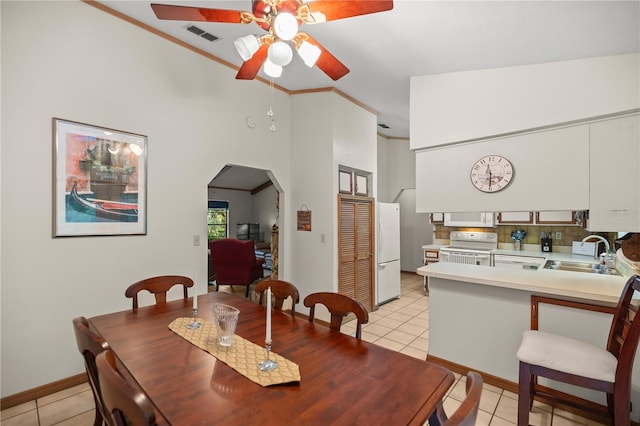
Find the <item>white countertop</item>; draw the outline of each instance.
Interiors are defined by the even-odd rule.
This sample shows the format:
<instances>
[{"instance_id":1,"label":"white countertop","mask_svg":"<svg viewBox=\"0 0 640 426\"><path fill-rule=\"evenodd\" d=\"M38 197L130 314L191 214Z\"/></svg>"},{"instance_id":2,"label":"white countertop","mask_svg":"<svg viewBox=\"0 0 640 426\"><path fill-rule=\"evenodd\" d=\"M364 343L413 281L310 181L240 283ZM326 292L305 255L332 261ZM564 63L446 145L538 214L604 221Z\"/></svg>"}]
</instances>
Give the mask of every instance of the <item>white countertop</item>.
<instances>
[{"instance_id":1,"label":"white countertop","mask_svg":"<svg viewBox=\"0 0 640 426\"><path fill-rule=\"evenodd\" d=\"M449 245L447 244L425 244L427 245L422 245L422 249L425 250L429 249L432 250L438 250L441 248L446 247Z\"/></svg>"},{"instance_id":2,"label":"white countertop","mask_svg":"<svg viewBox=\"0 0 640 426\"><path fill-rule=\"evenodd\" d=\"M627 277L545 269L531 270L522 270L506 268L438 262L421 267L417 269L417 274L424 276L467 282L483 285L521 290L544 295L568 297L615 305L627 280ZM560 253L550 253L549 259L571 258L575 259L575 255ZM579 256L585 261L586 256ZM535 255L533 251L529 255ZM543 253L537 253L538 257ZM518 252L523 254L527 252Z\"/></svg>"}]
</instances>

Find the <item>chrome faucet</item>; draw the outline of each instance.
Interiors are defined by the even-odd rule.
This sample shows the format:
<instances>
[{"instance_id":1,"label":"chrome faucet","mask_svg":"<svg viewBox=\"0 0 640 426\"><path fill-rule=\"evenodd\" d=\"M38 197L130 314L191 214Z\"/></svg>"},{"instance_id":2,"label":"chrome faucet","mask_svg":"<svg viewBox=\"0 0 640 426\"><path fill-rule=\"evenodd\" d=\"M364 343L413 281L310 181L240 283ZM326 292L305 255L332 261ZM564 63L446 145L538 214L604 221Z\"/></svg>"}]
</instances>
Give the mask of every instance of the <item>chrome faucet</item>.
<instances>
[{"instance_id":1,"label":"chrome faucet","mask_svg":"<svg viewBox=\"0 0 640 426\"><path fill-rule=\"evenodd\" d=\"M615 253L610 250L610 246L608 241L604 237L597 235L589 235L581 240L581 246L583 246L586 241L590 239L596 239L605 244L605 253L600 255L601 262L607 273L608 271L616 268L616 260ZM598 259L597 249L594 254L594 258Z\"/></svg>"}]
</instances>

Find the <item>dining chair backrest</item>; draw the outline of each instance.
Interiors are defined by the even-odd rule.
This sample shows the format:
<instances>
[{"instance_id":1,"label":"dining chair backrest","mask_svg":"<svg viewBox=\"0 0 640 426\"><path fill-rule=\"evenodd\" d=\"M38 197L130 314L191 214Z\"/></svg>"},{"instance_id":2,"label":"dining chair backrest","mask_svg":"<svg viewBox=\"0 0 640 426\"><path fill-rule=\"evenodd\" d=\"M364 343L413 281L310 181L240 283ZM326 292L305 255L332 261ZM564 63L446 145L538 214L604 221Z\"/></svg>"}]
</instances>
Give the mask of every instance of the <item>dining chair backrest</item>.
<instances>
[{"instance_id":1,"label":"dining chair backrest","mask_svg":"<svg viewBox=\"0 0 640 426\"><path fill-rule=\"evenodd\" d=\"M618 360L618 370L626 369L616 373L616 382L620 375L625 375L631 368L640 338L640 316L638 316L639 306L637 303L632 303L633 296L636 291L640 292L640 274L632 277L628 280L619 300L613 317L608 339L607 344L607 350L615 356Z\"/></svg>"},{"instance_id":2,"label":"dining chair backrest","mask_svg":"<svg viewBox=\"0 0 640 426\"><path fill-rule=\"evenodd\" d=\"M638 302L633 300L634 293L640 292L640 275L635 275L628 279L623 289L614 313L605 349L577 340L535 330L528 330L524 332L521 345L517 352L519 362L519 398L518 415L520 424L528 423L529 413L536 395L544 395L545 399L556 404L568 405L608 417L614 425L628 425L630 421L631 378L635 357L640 340L640 319ZM606 393L606 407L581 398L575 395L546 388L538 384L537 377L542 377L561 382ZM555 351L546 350L553 345Z\"/></svg>"},{"instance_id":3,"label":"dining chair backrest","mask_svg":"<svg viewBox=\"0 0 640 426\"><path fill-rule=\"evenodd\" d=\"M310 308L309 321L313 323L315 314L315 305L319 303L325 306L331 314L330 328L339 332L340 330L343 318L350 313L354 313L357 318L356 338L360 339L362 325L368 323L368 313L365 307L358 301L348 296L342 294L329 292L319 292L308 295L304 300L304 305Z\"/></svg>"},{"instance_id":4,"label":"dining chair backrest","mask_svg":"<svg viewBox=\"0 0 640 426\"><path fill-rule=\"evenodd\" d=\"M291 296L292 302L291 311L291 315L295 317L295 307L298 302L299 304L299 292L295 285L289 282L281 280L265 280L260 282L255 286L254 291L259 294L259 303L262 304L265 296L267 288L271 288L272 295L276 299L273 308L276 310L282 310L284 300Z\"/></svg>"},{"instance_id":5,"label":"dining chair backrest","mask_svg":"<svg viewBox=\"0 0 640 426\"><path fill-rule=\"evenodd\" d=\"M72 320L74 328L76 342L78 350L83 357L88 380L93 394L96 409L95 410L94 426L102 425L106 413L104 408L100 386L96 366L96 356L109 348L108 343L99 335L90 329L88 321L85 317L77 317Z\"/></svg>"},{"instance_id":6,"label":"dining chair backrest","mask_svg":"<svg viewBox=\"0 0 640 426\"><path fill-rule=\"evenodd\" d=\"M132 386L118 370L114 354L111 350L107 350L96 356L96 363L98 374L102 387L102 393L108 424L115 426L143 426L156 425L155 413L152 404L144 393Z\"/></svg>"},{"instance_id":7,"label":"dining chair backrest","mask_svg":"<svg viewBox=\"0 0 640 426\"><path fill-rule=\"evenodd\" d=\"M183 285L183 296L186 300L188 297L188 288L194 286L194 281L188 277L176 275L163 275L144 279L130 285L125 292L125 297L133 299L133 310L138 309L138 294L140 291L147 290L155 296L156 305L162 305L166 304L166 296L168 291L175 285Z\"/></svg>"},{"instance_id":8,"label":"dining chair backrest","mask_svg":"<svg viewBox=\"0 0 640 426\"><path fill-rule=\"evenodd\" d=\"M483 387L483 380L481 375L475 372L471 371L467 373L466 384L466 396L464 400L454 413L449 418L444 412L442 404L439 404L437 413L441 426L475 426Z\"/></svg>"}]
</instances>

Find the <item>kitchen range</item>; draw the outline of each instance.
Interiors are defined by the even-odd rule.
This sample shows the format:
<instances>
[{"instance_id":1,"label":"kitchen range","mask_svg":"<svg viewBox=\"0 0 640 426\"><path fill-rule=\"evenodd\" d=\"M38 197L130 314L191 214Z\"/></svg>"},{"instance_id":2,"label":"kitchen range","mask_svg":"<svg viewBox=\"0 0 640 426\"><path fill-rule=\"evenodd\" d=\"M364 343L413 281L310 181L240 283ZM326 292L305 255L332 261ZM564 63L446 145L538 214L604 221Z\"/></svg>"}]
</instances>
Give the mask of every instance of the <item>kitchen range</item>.
<instances>
[{"instance_id":1,"label":"kitchen range","mask_svg":"<svg viewBox=\"0 0 640 426\"><path fill-rule=\"evenodd\" d=\"M450 245L445 247L440 248L440 261L445 262L463 264L491 266L491 253L498 248L498 233L486 232L453 231L450 235Z\"/></svg>"}]
</instances>

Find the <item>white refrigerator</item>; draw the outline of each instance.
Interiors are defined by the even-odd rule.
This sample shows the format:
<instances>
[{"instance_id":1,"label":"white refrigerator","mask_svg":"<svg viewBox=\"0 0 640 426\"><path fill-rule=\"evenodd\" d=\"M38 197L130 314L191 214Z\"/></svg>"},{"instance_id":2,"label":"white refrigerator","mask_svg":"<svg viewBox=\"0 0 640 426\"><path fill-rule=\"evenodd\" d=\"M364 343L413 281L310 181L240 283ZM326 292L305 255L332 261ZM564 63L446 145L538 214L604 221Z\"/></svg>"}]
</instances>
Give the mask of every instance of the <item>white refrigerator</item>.
<instances>
[{"instance_id":1,"label":"white refrigerator","mask_svg":"<svg viewBox=\"0 0 640 426\"><path fill-rule=\"evenodd\" d=\"M400 207L399 203L377 203L377 210L377 304L382 304L397 298L400 296Z\"/></svg>"}]
</instances>

